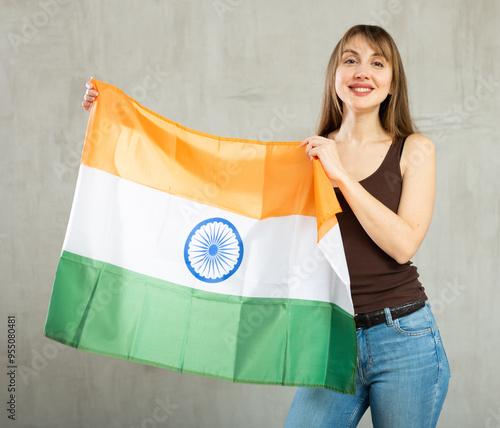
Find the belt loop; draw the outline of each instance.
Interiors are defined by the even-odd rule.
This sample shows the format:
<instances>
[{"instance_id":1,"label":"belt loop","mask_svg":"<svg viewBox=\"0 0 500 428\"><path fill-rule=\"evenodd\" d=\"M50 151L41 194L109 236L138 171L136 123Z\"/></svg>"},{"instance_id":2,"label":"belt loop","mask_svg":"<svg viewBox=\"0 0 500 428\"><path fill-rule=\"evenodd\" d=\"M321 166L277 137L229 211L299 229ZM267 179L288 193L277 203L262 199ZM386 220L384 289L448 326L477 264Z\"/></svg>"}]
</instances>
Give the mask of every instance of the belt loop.
<instances>
[{"instance_id":1,"label":"belt loop","mask_svg":"<svg viewBox=\"0 0 500 428\"><path fill-rule=\"evenodd\" d=\"M385 315L386 319L386 322L388 326L392 326L393 324L392 316L391 313L390 308L384 308Z\"/></svg>"}]
</instances>

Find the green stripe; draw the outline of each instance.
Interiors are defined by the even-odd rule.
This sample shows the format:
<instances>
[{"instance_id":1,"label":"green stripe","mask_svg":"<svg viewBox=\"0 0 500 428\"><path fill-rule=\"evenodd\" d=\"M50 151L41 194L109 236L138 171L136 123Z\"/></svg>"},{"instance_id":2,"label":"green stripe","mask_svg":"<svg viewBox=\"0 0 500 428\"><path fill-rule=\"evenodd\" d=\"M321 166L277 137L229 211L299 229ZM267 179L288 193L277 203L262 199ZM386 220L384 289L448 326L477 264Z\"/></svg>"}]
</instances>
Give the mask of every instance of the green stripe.
<instances>
[{"instance_id":1,"label":"green stripe","mask_svg":"<svg viewBox=\"0 0 500 428\"><path fill-rule=\"evenodd\" d=\"M280 385L322 387L350 394L354 394L356 353L356 338L353 317L337 306L326 302L279 298L250 298L196 290L136 273L113 265L64 252L59 262L45 329L45 336L76 348L159 366L182 372L198 374L237 382Z\"/></svg>"}]
</instances>

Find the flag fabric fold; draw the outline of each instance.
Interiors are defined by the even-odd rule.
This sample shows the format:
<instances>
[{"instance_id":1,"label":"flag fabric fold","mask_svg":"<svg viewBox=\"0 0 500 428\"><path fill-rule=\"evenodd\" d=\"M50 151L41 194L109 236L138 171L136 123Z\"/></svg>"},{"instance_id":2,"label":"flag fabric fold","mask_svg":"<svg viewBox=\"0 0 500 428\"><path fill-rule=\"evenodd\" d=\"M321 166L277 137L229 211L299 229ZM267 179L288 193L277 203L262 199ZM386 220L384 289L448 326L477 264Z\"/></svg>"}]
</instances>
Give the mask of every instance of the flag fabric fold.
<instances>
[{"instance_id":1,"label":"flag fabric fold","mask_svg":"<svg viewBox=\"0 0 500 428\"><path fill-rule=\"evenodd\" d=\"M114 86L91 79L99 95L91 110L71 213L55 279L44 334L50 338L76 348L184 372L244 383L320 387L350 394L355 393L356 337L347 266L336 214L341 211L331 184L318 161L309 162L298 142L268 142L220 137L186 128L143 107Z\"/></svg>"}]
</instances>

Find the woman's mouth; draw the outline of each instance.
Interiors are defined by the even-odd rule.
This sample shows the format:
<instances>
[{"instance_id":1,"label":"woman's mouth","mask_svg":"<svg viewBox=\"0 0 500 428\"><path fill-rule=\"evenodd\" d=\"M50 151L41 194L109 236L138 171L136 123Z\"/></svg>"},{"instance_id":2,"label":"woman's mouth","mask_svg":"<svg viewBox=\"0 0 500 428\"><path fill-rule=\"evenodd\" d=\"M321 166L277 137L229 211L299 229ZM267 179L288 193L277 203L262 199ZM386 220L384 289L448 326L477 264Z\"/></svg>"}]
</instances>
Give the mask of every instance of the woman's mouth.
<instances>
[{"instance_id":1,"label":"woman's mouth","mask_svg":"<svg viewBox=\"0 0 500 428\"><path fill-rule=\"evenodd\" d=\"M353 86L349 86L350 91L357 96L365 96L372 92L374 88L370 87Z\"/></svg>"}]
</instances>

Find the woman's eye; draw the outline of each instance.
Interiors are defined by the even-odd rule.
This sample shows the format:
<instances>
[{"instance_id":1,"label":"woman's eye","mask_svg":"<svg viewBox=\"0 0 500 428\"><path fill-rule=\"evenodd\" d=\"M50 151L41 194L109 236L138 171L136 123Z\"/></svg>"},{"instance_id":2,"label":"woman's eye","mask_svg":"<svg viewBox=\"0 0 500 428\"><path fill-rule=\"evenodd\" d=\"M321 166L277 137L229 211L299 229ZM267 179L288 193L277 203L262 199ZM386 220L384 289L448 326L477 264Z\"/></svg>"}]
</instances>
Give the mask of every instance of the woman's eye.
<instances>
[{"instance_id":1,"label":"woman's eye","mask_svg":"<svg viewBox=\"0 0 500 428\"><path fill-rule=\"evenodd\" d=\"M352 59L347 59L345 62L345 64L353 64L356 62Z\"/></svg>"},{"instance_id":2,"label":"woman's eye","mask_svg":"<svg viewBox=\"0 0 500 428\"><path fill-rule=\"evenodd\" d=\"M383 67L383 64L380 62L376 62L373 64L377 67Z\"/></svg>"}]
</instances>

